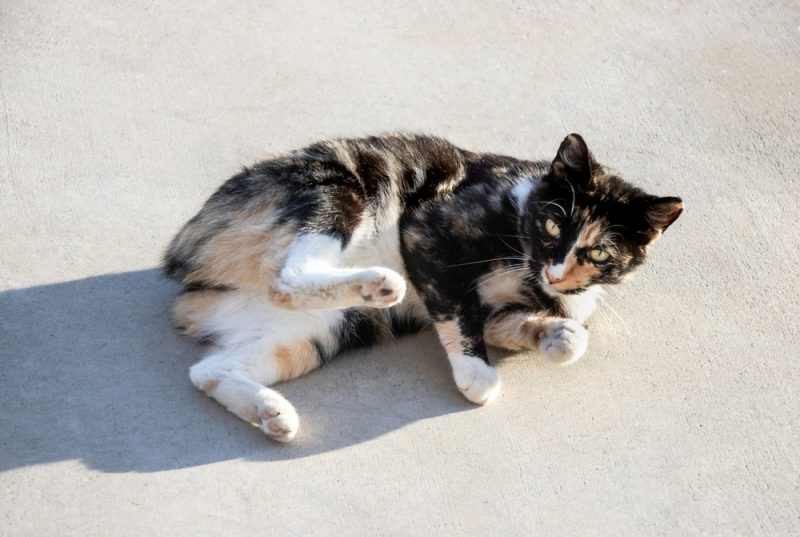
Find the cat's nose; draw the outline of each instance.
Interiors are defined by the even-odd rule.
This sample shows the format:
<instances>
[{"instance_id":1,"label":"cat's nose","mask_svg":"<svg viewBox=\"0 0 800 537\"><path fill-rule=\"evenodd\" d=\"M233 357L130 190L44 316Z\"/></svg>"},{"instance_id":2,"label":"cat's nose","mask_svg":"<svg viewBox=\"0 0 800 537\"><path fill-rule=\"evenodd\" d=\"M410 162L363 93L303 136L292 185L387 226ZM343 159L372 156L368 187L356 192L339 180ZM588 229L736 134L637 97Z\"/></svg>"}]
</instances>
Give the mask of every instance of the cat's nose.
<instances>
[{"instance_id":1,"label":"cat's nose","mask_svg":"<svg viewBox=\"0 0 800 537\"><path fill-rule=\"evenodd\" d=\"M547 267L546 272L546 276L549 283L552 284L558 283L564 280L565 267L563 262L555 264L551 262Z\"/></svg>"}]
</instances>

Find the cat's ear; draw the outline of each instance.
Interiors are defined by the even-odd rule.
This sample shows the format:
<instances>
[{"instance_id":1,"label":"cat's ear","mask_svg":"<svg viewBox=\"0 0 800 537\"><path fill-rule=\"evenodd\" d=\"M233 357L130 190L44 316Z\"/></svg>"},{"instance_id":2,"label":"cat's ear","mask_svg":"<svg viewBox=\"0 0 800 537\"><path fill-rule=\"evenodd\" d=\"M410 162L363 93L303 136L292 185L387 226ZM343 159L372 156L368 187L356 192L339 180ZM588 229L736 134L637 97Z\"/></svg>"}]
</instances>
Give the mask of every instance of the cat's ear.
<instances>
[{"instance_id":1,"label":"cat's ear","mask_svg":"<svg viewBox=\"0 0 800 537\"><path fill-rule=\"evenodd\" d=\"M643 214L646 222L649 228L647 233L649 238L649 242L656 240L680 215L684 208L684 203L679 197L657 197L653 196L644 201L643 210Z\"/></svg>"},{"instance_id":2,"label":"cat's ear","mask_svg":"<svg viewBox=\"0 0 800 537\"><path fill-rule=\"evenodd\" d=\"M562 142L559 148L556 156L551 165L550 173L558 177L565 178L578 183L588 183L591 177L591 172L597 165L583 138L578 133L571 133Z\"/></svg>"}]
</instances>

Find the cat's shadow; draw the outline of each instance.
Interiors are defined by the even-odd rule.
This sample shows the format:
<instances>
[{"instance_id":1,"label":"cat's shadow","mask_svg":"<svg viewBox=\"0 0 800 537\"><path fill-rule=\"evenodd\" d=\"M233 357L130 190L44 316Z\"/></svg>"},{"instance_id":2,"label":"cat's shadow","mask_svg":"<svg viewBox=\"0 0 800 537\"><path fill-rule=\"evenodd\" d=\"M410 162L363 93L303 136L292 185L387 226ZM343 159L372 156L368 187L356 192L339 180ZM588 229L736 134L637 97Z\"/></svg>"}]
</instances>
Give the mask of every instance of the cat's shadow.
<instances>
[{"instance_id":1,"label":"cat's shadow","mask_svg":"<svg viewBox=\"0 0 800 537\"><path fill-rule=\"evenodd\" d=\"M0 293L0 471L36 464L78 459L92 469L110 472L154 472L242 458L259 462L300 458L356 444L416 422L473 408L455 389L444 355L431 332L404 338L392 344L356 352L339 358L327 367L277 388L296 405L301 418L301 432L292 444L276 444L191 386L186 370L200 355L203 349L182 340L170 329L169 305L177 289L154 269L94 277Z\"/></svg>"}]
</instances>

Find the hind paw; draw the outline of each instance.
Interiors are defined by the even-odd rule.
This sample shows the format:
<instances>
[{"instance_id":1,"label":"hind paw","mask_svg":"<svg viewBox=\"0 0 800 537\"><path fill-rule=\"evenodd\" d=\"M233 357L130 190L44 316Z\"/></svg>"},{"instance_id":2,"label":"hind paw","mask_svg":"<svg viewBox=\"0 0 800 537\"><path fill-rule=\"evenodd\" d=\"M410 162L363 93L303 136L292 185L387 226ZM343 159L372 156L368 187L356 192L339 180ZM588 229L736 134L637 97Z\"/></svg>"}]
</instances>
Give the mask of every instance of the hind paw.
<instances>
[{"instance_id":1,"label":"hind paw","mask_svg":"<svg viewBox=\"0 0 800 537\"><path fill-rule=\"evenodd\" d=\"M406 283L403 277L396 272L389 269L378 268L370 271L370 275L361 283L359 292L366 305L381 308L393 306L403 300L406 290Z\"/></svg>"},{"instance_id":2,"label":"hind paw","mask_svg":"<svg viewBox=\"0 0 800 537\"><path fill-rule=\"evenodd\" d=\"M299 429L299 418L294 408L286 401L265 401L259 405L258 416L260 420L260 428L266 435L275 440L281 442L289 442L295 437Z\"/></svg>"}]
</instances>

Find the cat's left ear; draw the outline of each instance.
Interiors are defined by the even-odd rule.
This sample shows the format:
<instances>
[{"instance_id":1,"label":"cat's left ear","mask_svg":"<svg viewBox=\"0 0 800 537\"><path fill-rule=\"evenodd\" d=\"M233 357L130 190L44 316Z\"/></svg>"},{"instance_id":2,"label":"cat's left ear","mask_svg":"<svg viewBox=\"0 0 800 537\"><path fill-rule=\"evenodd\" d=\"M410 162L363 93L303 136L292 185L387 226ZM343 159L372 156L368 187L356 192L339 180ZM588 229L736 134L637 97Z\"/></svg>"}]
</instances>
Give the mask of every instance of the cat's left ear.
<instances>
[{"instance_id":1,"label":"cat's left ear","mask_svg":"<svg viewBox=\"0 0 800 537\"><path fill-rule=\"evenodd\" d=\"M644 202L643 213L646 221L649 226L648 234L650 243L655 240L680 216L684 208L684 203L679 197L653 197Z\"/></svg>"},{"instance_id":2,"label":"cat's left ear","mask_svg":"<svg viewBox=\"0 0 800 537\"><path fill-rule=\"evenodd\" d=\"M550 173L558 177L565 178L576 184L587 184L591 178L592 170L598 166L583 138L578 133L571 133L562 141L557 154L551 165Z\"/></svg>"}]
</instances>

